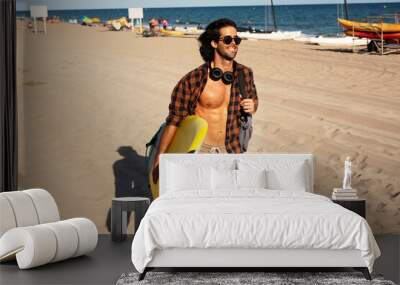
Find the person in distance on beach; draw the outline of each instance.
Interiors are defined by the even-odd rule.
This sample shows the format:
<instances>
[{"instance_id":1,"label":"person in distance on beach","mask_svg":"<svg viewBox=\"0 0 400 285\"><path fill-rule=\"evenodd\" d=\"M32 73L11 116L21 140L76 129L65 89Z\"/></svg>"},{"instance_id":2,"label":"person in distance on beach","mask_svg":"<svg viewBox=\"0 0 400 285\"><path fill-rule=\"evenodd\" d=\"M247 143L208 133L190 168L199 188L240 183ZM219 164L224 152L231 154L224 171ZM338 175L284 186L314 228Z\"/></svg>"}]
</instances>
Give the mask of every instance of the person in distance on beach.
<instances>
[{"instance_id":1,"label":"person in distance on beach","mask_svg":"<svg viewBox=\"0 0 400 285\"><path fill-rule=\"evenodd\" d=\"M208 132L199 153L241 153L239 138L239 132L240 128L239 117L242 109L245 113L253 114L257 111L258 99L252 71L250 68L238 63L234 60L237 54L241 39L237 34L237 27L234 21L223 18L210 23L198 39L200 46L199 52L205 63L188 73L178 82L172 93L169 108L169 114L166 120L166 127L164 131L154 160L152 176L154 181L158 181L158 171L159 155L165 152L173 139L180 122L188 115L198 115L208 122ZM243 74L245 91L247 91L247 99L242 99L240 95L239 80L239 73Z\"/></svg>"}]
</instances>

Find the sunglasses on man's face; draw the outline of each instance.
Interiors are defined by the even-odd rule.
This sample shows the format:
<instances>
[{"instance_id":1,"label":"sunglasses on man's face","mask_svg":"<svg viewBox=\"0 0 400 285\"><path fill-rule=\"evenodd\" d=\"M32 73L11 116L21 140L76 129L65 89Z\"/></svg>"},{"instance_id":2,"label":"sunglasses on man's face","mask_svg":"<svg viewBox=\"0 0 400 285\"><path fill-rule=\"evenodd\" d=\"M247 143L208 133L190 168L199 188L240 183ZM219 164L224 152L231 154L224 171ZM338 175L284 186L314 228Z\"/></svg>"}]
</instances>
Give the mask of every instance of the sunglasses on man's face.
<instances>
[{"instance_id":1,"label":"sunglasses on man's face","mask_svg":"<svg viewBox=\"0 0 400 285\"><path fill-rule=\"evenodd\" d=\"M240 44L242 39L241 38L237 36L233 37L228 35L228 36L221 37L219 40L221 41L222 40L224 44L229 45L234 41L236 45L239 45Z\"/></svg>"}]
</instances>

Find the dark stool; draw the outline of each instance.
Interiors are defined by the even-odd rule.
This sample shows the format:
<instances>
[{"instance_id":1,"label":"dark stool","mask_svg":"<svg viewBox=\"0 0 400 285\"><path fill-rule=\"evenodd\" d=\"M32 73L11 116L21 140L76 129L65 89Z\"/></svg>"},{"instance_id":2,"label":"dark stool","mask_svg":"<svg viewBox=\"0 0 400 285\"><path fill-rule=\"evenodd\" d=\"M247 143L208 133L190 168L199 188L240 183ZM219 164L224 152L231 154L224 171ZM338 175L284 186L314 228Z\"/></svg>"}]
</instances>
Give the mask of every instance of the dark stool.
<instances>
[{"instance_id":1,"label":"dark stool","mask_svg":"<svg viewBox=\"0 0 400 285\"><path fill-rule=\"evenodd\" d=\"M127 229L127 212L131 211L135 212L135 231L136 231L150 204L150 199L143 197L122 197L118 198L113 198L112 202L111 217L111 223L112 241L122 241L126 239Z\"/></svg>"}]
</instances>

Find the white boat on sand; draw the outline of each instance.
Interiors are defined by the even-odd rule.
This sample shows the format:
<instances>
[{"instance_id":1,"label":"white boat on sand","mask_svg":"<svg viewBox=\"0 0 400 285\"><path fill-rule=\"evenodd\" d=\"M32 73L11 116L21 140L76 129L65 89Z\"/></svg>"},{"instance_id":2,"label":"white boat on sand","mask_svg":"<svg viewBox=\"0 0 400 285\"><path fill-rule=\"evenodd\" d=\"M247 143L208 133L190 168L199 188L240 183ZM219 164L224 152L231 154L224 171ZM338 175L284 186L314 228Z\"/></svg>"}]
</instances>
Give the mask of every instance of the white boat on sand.
<instances>
[{"instance_id":1,"label":"white boat on sand","mask_svg":"<svg viewBox=\"0 0 400 285\"><path fill-rule=\"evenodd\" d=\"M316 44L322 46L354 46L352 45L359 46L365 45L369 44L367 39L362 39L350 37L349 36L343 37L326 37L320 36L318 37L312 37L309 39L309 43L314 44Z\"/></svg>"},{"instance_id":2,"label":"white boat on sand","mask_svg":"<svg viewBox=\"0 0 400 285\"><path fill-rule=\"evenodd\" d=\"M278 32L266 33L258 33L242 32L238 32L238 36L242 38L252 40L250 39L263 40L291 40L304 35L299 31L289 32L288 30L287 32L277 31Z\"/></svg>"}]
</instances>

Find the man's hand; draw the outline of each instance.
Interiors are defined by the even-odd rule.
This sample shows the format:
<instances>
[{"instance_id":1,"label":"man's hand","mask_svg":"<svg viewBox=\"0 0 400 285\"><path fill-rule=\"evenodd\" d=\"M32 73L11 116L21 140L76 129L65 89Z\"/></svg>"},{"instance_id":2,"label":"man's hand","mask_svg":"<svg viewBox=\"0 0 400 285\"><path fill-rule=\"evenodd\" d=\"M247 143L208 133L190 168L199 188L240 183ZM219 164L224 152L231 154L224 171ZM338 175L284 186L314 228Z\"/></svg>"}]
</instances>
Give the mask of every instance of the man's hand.
<instances>
[{"instance_id":1,"label":"man's hand","mask_svg":"<svg viewBox=\"0 0 400 285\"><path fill-rule=\"evenodd\" d=\"M247 113L253 114L255 110L255 105L253 99L242 99L240 103L240 104L243 108L243 110Z\"/></svg>"}]
</instances>

